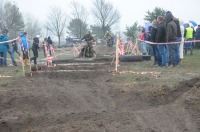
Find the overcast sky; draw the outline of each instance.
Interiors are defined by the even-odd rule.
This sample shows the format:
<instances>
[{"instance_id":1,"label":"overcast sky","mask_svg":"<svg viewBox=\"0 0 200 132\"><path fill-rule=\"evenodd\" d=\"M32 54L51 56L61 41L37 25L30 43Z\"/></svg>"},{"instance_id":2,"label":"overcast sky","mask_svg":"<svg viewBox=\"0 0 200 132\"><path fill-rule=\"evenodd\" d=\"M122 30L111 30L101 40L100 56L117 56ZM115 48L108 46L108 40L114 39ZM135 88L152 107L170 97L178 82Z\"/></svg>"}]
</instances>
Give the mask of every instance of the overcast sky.
<instances>
[{"instance_id":1,"label":"overcast sky","mask_svg":"<svg viewBox=\"0 0 200 132\"><path fill-rule=\"evenodd\" d=\"M156 7L160 7L166 10L168 10L172 12L174 16L186 22L190 20L194 20L197 24L200 24L200 0L107 0L113 3L114 7L118 9L121 15L121 19L119 25L116 27L121 27L116 29L117 30L125 30L126 25L131 26L137 20L140 25L144 25L145 22L144 19L145 12L149 10L152 11ZM58 6L67 12L68 15L70 15L70 2L73 0L10 0L16 2L23 14L31 13L33 16L42 22L45 21L46 16L48 12L50 6ZM92 0L77 0L81 3L90 11L91 3Z\"/></svg>"}]
</instances>

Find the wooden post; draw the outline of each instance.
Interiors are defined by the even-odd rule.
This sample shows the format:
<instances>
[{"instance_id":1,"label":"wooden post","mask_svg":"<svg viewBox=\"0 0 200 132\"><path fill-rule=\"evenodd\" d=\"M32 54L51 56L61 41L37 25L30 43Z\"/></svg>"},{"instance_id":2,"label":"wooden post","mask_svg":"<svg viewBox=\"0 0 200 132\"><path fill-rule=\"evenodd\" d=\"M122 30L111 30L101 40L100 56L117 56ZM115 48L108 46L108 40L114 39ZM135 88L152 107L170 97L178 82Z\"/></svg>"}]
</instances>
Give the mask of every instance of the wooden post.
<instances>
[{"instance_id":1,"label":"wooden post","mask_svg":"<svg viewBox=\"0 0 200 132\"><path fill-rule=\"evenodd\" d=\"M116 73L118 71L117 68L118 68L118 64L119 60L118 61L119 54L118 45L119 41L118 43L119 39L119 36L117 34L116 41L116 56L115 69Z\"/></svg>"}]
</instances>

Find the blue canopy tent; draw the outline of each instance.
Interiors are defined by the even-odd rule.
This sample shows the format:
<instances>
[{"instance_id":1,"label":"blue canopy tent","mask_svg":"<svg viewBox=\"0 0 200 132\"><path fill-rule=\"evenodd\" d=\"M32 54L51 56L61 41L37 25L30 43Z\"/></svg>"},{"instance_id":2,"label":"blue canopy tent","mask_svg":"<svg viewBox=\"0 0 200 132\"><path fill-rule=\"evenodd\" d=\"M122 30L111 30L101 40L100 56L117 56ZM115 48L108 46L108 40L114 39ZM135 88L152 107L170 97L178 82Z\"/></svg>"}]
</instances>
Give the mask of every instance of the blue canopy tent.
<instances>
[{"instance_id":1,"label":"blue canopy tent","mask_svg":"<svg viewBox=\"0 0 200 132\"><path fill-rule=\"evenodd\" d=\"M189 23L189 25L194 27L194 29L197 25L197 23L192 20L191 19L188 23ZM183 25L185 29L187 25L187 23L184 23Z\"/></svg>"}]
</instances>

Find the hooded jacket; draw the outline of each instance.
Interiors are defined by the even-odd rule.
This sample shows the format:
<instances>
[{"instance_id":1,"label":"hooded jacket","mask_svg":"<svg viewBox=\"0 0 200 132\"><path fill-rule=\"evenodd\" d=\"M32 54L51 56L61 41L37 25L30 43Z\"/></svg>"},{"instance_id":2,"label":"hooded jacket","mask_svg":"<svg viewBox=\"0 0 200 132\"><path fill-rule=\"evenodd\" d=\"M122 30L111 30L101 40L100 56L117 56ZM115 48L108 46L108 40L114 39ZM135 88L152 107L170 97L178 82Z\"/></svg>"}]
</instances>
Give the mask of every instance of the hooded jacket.
<instances>
[{"instance_id":1,"label":"hooded jacket","mask_svg":"<svg viewBox=\"0 0 200 132\"><path fill-rule=\"evenodd\" d=\"M33 40L32 50L33 49L39 49L39 38L37 37L36 36Z\"/></svg>"},{"instance_id":2,"label":"hooded jacket","mask_svg":"<svg viewBox=\"0 0 200 132\"><path fill-rule=\"evenodd\" d=\"M157 29L156 38L156 42L161 43L165 43L166 41L166 23L164 22L162 22L158 25Z\"/></svg>"},{"instance_id":3,"label":"hooded jacket","mask_svg":"<svg viewBox=\"0 0 200 132\"><path fill-rule=\"evenodd\" d=\"M0 43L0 52L7 52L9 48L9 43ZM9 39L7 36L7 35L2 34L0 37L0 42L8 41Z\"/></svg>"},{"instance_id":4,"label":"hooded jacket","mask_svg":"<svg viewBox=\"0 0 200 132\"><path fill-rule=\"evenodd\" d=\"M173 20L176 24L177 26L177 37L182 37L180 26L180 23L178 19L174 17Z\"/></svg>"},{"instance_id":5,"label":"hooded jacket","mask_svg":"<svg viewBox=\"0 0 200 132\"><path fill-rule=\"evenodd\" d=\"M20 35L21 43L22 44L20 44L22 48L23 52L24 51L29 49L29 45L25 35L23 34Z\"/></svg>"},{"instance_id":6,"label":"hooded jacket","mask_svg":"<svg viewBox=\"0 0 200 132\"><path fill-rule=\"evenodd\" d=\"M167 42L174 41L176 40L177 36L177 26L175 22L173 20L173 15L170 13L166 15L165 19L167 26Z\"/></svg>"}]
</instances>

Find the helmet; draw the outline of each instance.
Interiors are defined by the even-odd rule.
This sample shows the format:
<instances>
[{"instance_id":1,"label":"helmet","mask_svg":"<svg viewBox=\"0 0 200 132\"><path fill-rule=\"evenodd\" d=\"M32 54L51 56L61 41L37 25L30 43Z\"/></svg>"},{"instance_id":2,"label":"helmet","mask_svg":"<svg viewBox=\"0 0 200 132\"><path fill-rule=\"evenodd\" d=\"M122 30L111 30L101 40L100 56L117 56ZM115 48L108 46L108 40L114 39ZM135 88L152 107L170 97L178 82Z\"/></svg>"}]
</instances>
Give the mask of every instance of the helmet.
<instances>
[{"instance_id":1,"label":"helmet","mask_svg":"<svg viewBox=\"0 0 200 132\"><path fill-rule=\"evenodd\" d=\"M40 35L36 35L37 38L40 38Z\"/></svg>"}]
</instances>

